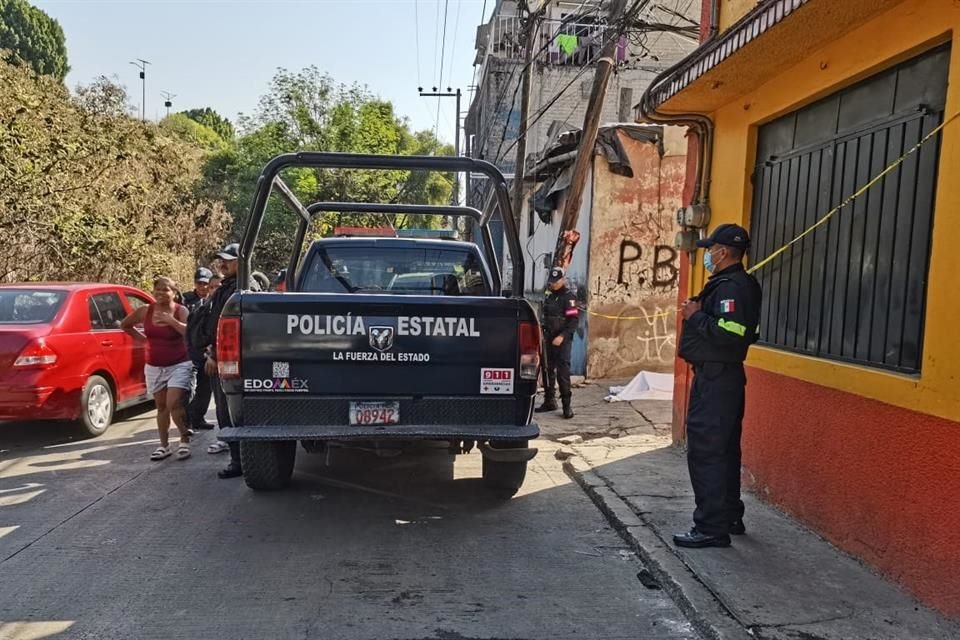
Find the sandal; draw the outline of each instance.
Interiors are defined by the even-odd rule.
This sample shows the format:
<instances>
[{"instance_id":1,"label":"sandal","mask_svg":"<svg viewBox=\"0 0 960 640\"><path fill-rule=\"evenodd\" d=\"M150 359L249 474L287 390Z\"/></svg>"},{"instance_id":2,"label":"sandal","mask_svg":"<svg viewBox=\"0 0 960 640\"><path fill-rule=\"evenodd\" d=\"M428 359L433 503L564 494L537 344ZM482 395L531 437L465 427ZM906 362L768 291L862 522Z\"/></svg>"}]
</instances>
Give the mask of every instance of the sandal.
<instances>
[{"instance_id":1,"label":"sandal","mask_svg":"<svg viewBox=\"0 0 960 640\"><path fill-rule=\"evenodd\" d=\"M150 459L154 461L159 461L164 459L172 455L171 447L167 446L167 447L160 446L150 455Z\"/></svg>"},{"instance_id":2,"label":"sandal","mask_svg":"<svg viewBox=\"0 0 960 640\"><path fill-rule=\"evenodd\" d=\"M176 452L176 456L178 460L184 460L190 457L191 453L190 450L189 443L181 441L178 447Z\"/></svg>"},{"instance_id":3,"label":"sandal","mask_svg":"<svg viewBox=\"0 0 960 640\"><path fill-rule=\"evenodd\" d=\"M219 440L214 443L208 446L207 451L208 454L217 454L229 451L229 445L225 442Z\"/></svg>"}]
</instances>

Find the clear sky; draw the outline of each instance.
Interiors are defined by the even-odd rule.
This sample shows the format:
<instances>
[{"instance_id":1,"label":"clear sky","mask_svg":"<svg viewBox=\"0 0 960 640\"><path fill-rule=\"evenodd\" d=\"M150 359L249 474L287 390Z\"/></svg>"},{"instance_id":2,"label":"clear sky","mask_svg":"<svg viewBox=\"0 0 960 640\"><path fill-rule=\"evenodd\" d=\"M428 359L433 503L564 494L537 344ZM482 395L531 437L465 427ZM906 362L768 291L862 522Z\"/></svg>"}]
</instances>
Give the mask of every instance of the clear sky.
<instances>
[{"instance_id":1,"label":"clear sky","mask_svg":"<svg viewBox=\"0 0 960 640\"><path fill-rule=\"evenodd\" d=\"M66 81L71 88L101 76L116 77L128 90L132 103L139 107L141 90L137 69L128 62L140 57L153 63L147 67L147 116L152 119L164 114L162 91L174 93L174 111L208 106L233 120L238 112L252 112L277 67L299 69L314 64L340 82L365 84L376 94L393 103L399 115L408 117L416 129L432 129L436 122L438 98L419 98L416 87L440 86L440 63L445 7L447 14L442 88L459 86L464 92L462 111L468 109L468 85L472 82L475 34L485 4L488 17L497 0L205 0L30 0L60 22L65 32L71 71ZM439 137L451 143L454 136L454 98L440 99Z\"/></svg>"}]
</instances>

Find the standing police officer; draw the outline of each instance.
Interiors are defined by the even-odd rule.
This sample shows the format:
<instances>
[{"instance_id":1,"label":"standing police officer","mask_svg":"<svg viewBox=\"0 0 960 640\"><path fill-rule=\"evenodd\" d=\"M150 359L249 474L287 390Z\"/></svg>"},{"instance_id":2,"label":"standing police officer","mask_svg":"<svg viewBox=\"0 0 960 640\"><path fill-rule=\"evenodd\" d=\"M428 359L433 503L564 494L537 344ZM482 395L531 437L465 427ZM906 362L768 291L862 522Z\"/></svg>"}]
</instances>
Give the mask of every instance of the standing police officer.
<instances>
[{"instance_id":1,"label":"standing police officer","mask_svg":"<svg viewBox=\"0 0 960 640\"><path fill-rule=\"evenodd\" d=\"M687 418L688 466L695 497L694 527L687 533L674 535L677 546L694 548L731 545L730 534L745 534L743 521L744 507L740 497L741 439L746 378L743 365L749 346L758 340L761 293L759 282L745 271L742 260L751 243L746 230L737 225L725 224L716 228L708 239L697 241L704 250L704 267L712 274L700 295L686 302L682 307L683 325L679 355L693 366L695 374Z\"/></svg>"},{"instance_id":2,"label":"standing police officer","mask_svg":"<svg viewBox=\"0 0 960 640\"><path fill-rule=\"evenodd\" d=\"M191 357L193 361L196 383L193 393L184 395L184 403L188 425L193 431L214 429L214 424L207 422L205 417L209 406L212 392L209 379L204 370L204 358L202 352L189 347L190 337L188 328L187 340ZM210 269L201 266L195 271L194 280L194 290L183 295L183 303L191 315L195 315L200 305L204 303L209 296L210 290L210 282L214 275Z\"/></svg>"},{"instance_id":3,"label":"standing police officer","mask_svg":"<svg viewBox=\"0 0 960 640\"><path fill-rule=\"evenodd\" d=\"M575 296L568 288L564 270L556 266L550 272L548 280L548 290L543 306L543 321L542 325L546 347L546 368L545 398L542 405L536 409L537 414L556 410L555 389L558 385L563 409L563 417L568 420L574 417L571 405L571 392L570 372L572 341L579 324L579 313Z\"/></svg>"},{"instance_id":4,"label":"standing police officer","mask_svg":"<svg viewBox=\"0 0 960 640\"><path fill-rule=\"evenodd\" d=\"M209 293L209 283L214 274L211 270L204 267L201 267L196 270L194 278L195 285L194 290L188 293L183 296L183 303L191 313L202 301L206 299Z\"/></svg>"}]
</instances>

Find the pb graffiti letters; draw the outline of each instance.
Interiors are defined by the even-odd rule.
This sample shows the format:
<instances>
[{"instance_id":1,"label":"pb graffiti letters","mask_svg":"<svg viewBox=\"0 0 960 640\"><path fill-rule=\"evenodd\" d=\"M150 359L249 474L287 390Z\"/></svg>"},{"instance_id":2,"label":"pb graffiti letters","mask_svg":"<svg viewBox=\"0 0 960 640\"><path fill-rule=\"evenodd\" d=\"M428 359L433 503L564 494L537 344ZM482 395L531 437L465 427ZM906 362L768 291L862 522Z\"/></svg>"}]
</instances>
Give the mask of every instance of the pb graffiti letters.
<instances>
[{"instance_id":1,"label":"pb graffiti letters","mask_svg":"<svg viewBox=\"0 0 960 640\"><path fill-rule=\"evenodd\" d=\"M623 239L620 244L617 285L625 285L638 284L642 286L649 281L653 287L671 287L676 285L678 280L677 252L671 245L656 245L652 250L652 268L648 271L645 267L641 267L639 263L643 257L643 249L641 245L631 239Z\"/></svg>"},{"instance_id":2,"label":"pb graffiti letters","mask_svg":"<svg viewBox=\"0 0 960 640\"><path fill-rule=\"evenodd\" d=\"M667 245L657 245L655 248L653 274L653 287L667 287L676 285L678 280L678 269L676 265L677 253L674 247Z\"/></svg>"},{"instance_id":3,"label":"pb graffiti letters","mask_svg":"<svg viewBox=\"0 0 960 640\"><path fill-rule=\"evenodd\" d=\"M628 284L624 279L624 272L627 265L640 259L642 254L641 247L638 243L628 239L622 239L620 246L620 258L617 284ZM644 278L641 277L638 283L643 284ZM628 255L628 250L632 250L632 255Z\"/></svg>"}]
</instances>

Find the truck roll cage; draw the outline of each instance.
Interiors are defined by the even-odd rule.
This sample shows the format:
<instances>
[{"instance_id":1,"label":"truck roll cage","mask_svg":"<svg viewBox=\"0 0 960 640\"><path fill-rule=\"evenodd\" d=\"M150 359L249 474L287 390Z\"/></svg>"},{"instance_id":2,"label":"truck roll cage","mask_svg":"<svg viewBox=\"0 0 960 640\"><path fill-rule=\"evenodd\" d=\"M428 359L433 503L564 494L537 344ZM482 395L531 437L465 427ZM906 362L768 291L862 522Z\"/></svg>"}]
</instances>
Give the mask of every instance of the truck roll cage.
<instances>
[{"instance_id":1,"label":"truck roll cage","mask_svg":"<svg viewBox=\"0 0 960 640\"><path fill-rule=\"evenodd\" d=\"M327 212L382 214L446 215L451 216L468 217L480 223L483 214L477 209L470 207L438 205L325 202L315 202L305 208L311 219L317 214ZM484 256L489 266L494 291L501 291L502 283L498 263L489 226L481 224L482 245ZM288 290L293 290L295 276L309 224L306 218L301 218L298 227L293 251L288 264L286 279Z\"/></svg>"},{"instance_id":2,"label":"truck roll cage","mask_svg":"<svg viewBox=\"0 0 960 640\"><path fill-rule=\"evenodd\" d=\"M245 283L249 281L253 251L261 229L270 194L276 188L280 196L300 217L295 244L295 256L291 258L287 273L287 286L291 286L294 273L308 228L315 214L325 210L356 213L398 213L422 215L444 215L470 217L479 223L483 239L484 253L499 289L502 285L489 226L493 213L492 209L483 212L471 207L382 203L351 203L317 202L305 207L279 175L284 169L296 167L381 170L422 170L446 172L472 172L487 175L494 187L494 192L504 225L506 240L513 268L511 296L523 298L523 288L525 264L516 223L513 216L506 180L498 168L489 162L466 157L444 156L401 156L320 152L300 152L276 156L264 168L259 176L249 216L240 245L238 283Z\"/></svg>"}]
</instances>

